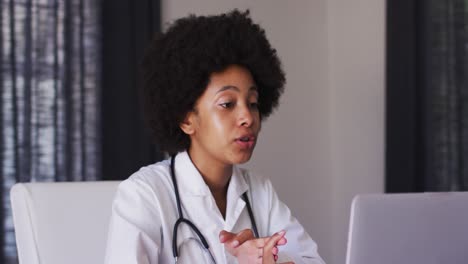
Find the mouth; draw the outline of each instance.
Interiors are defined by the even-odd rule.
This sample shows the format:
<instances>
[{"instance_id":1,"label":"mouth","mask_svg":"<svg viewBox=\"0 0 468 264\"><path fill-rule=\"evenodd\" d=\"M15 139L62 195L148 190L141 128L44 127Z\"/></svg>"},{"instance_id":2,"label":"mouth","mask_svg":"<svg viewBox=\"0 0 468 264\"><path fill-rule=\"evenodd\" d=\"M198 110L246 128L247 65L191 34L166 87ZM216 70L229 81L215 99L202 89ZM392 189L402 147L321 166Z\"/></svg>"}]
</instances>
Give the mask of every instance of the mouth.
<instances>
[{"instance_id":1,"label":"mouth","mask_svg":"<svg viewBox=\"0 0 468 264\"><path fill-rule=\"evenodd\" d=\"M255 141L255 136L251 135L244 135L246 136L242 136L236 139L237 140L243 142Z\"/></svg>"},{"instance_id":2,"label":"mouth","mask_svg":"<svg viewBox=\"0 0 468 264\"><path fill-rule=\"evenodd\" d=\"M244 135L239 137L235 140L237 144L242 148L240 149L253 149L253 148L255 145L256 138L254 135L250 134L248 135Z\"/></svg>"}]
</instances>

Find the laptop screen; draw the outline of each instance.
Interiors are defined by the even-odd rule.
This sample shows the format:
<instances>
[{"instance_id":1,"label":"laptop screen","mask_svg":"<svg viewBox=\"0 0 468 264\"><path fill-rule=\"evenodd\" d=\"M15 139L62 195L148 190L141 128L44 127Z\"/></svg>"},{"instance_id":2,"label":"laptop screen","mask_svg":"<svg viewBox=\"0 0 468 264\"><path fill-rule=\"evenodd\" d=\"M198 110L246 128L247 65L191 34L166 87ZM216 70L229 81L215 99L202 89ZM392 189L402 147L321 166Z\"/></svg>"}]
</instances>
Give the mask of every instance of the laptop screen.
<instances>
[{"instance_id":1,"label":"laptop screen","mask_svg":"<svg viewBox=\"0 0 468 264\"><path fill-rule=\"evenodd\" d=\"M401 194L380 194L358 195L352 202L346 264L352 264L411 264L429 264L433 263L456 264L468 264L468 192L454 192L450 193L423 193Z\"/></svg>"}]
</instances>

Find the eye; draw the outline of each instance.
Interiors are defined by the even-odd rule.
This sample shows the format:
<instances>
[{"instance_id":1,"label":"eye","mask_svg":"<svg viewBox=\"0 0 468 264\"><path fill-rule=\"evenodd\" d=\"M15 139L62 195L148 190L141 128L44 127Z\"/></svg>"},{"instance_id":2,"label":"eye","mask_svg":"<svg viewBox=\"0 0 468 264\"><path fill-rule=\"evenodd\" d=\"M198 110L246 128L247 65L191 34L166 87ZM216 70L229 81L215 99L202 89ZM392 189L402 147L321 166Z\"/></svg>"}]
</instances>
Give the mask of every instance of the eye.
<instances>
[{"instance_id":1,"label":"eye","mask_svg":"<svg viewBox=\"0 0 468 264\"><path fill-rule=\"evenodd\" d=\"M227 109L232 108L233 104L232 102L227 102L219 104L220 106Z\"/></svg>"},{"instance_id":2,"label":"eye","mask_svg":"<svg viewBox=\"0 0 468 264\"><path fill-rule=\"evenodd\" d=\"M250 108L254 109L258 109L258 102L252 102L248 105L250 105Z\"/></svg>"}]
</instances>

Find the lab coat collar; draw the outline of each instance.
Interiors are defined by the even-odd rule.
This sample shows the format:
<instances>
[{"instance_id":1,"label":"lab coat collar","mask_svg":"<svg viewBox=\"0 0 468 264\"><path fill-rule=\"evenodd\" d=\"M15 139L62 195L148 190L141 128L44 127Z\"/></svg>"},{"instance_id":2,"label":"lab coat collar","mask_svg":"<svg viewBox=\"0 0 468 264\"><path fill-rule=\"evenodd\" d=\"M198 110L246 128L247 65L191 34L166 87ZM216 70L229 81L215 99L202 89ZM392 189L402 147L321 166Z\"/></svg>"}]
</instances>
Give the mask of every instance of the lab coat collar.
<instances>
[{"instance_id":1,"label":"lab coat collar","mask_svg":"<svg viewBox=\"0 0 468 264\"><path fill-rule=\"evenodd\" d=\"M241 169L235 165L233 167L233 174L230 181L228 189L227 197L237 198L239 197L250 188L247 182Z\"/></svg>"},{"instance_id":2,"label":"lab coat collar","mask_svg":"<svg viewBox=\"0 0 468 264\"><path fill-rule=\"evenodd\" d=\"M180 195L183 196L187 195L194 196L205 196L210 194L210 190L204 181L201 175L195 166L192 162L190 157L186 151L177 154L175 158L175 172Z\"/></svg>"},{"instance_id":3,"label":"lab coat collar","mask_svg":"<svg viewBox=\"0 0 468 264\"><path fill-rule=\"evenodd\" d=\"M211 195L211 193L208 187L186 151L185 151L178 154L175 158L175 172L180 195L202 196ZM243 193L247 191L249 187L244 177L241 169L234 165L233 168L233 173L230 180L227 196L229 197L236 198L240 197Z\"/></svg>"},{"instance_id":4,"label":"lab coat collar","mask_svg":"<svg viewBox=\"0 0 468 264\"><path fill-rule=\"evenodd\" d=\"M245 207L246 203L241 197L243 193L244 193L249 189L249 185L248 185L244 176L241 169L236 166L233 167L233 172L228 189L227 196L226 218L225 229L231 231L237 222L241 214Z\"/></svg>"}]
</instances>

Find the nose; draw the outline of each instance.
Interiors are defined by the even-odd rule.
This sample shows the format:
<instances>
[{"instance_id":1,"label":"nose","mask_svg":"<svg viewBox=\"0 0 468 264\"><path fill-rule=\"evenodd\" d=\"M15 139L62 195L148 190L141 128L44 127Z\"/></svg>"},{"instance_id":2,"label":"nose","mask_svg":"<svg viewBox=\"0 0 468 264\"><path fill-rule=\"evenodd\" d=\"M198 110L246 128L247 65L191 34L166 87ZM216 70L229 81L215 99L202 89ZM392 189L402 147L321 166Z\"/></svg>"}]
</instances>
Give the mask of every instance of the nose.
<instances>
[{"instance_id":1,"label":"nose","mask_svg":"<svg viewBox=\"0 0 468 264\"><path fill-rule=\"evenodd\" d=\"M239 126L249 127L253 124L254 120L254 114L251 109L247 106L243 106L245 107L241 107L239 111L239 115L238 122Z\"/></svg>"}]
</instances>

